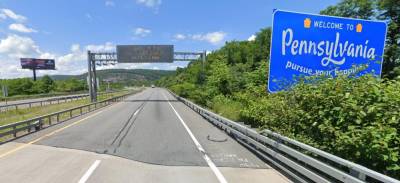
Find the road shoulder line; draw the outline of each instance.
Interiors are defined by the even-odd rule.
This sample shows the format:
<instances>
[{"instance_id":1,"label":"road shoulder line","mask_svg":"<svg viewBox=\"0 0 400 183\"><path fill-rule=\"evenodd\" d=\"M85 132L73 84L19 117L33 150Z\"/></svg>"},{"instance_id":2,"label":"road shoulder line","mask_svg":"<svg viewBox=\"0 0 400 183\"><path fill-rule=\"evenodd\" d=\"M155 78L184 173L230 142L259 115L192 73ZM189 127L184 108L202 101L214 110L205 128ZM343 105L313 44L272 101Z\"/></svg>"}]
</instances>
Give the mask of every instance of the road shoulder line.
<instances>
[{"instance_id":1,"label":"road shoulder line","mask_svg":"<svg viewBox=\"0 0 400 183\"><path fill-rule=\"evenodd\" d=\"M226 179L225 178L220 171L208 156L205 151L204 149L193 134L189 128L176 110L170 102L164 93L161 94L165 97L164 98L168 101L168 103L177 116L181 123L184 127L191 138L192 140L195 144L197 148L203 155L204 160L206 161L208 165L216 176L220 183L227 183Z\"/></svg>"}]
</instances>

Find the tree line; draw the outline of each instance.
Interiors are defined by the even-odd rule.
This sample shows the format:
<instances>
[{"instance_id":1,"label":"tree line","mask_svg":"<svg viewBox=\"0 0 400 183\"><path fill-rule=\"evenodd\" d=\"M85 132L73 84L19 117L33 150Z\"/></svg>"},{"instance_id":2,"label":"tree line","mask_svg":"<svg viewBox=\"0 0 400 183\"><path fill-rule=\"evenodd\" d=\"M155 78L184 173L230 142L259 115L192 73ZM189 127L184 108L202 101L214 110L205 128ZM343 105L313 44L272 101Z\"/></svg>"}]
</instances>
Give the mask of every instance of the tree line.
<instances>
[{"instance_id":1,"label":"tree line","mask_svg":"<svg viewBox=\"0 0 400 183\"><path fill-rule=\"evenodd\" d=\"M55 92L74 92L83 91L87 89L86 81L79 80L75 78L70 78L66 80L53 80L50 76L46 75L35 81L31 80L33 79L28 78L6 79L0 80L0 84L8 87L8 96L22 95L45 94Z\"/></svg>"}]
</instances>

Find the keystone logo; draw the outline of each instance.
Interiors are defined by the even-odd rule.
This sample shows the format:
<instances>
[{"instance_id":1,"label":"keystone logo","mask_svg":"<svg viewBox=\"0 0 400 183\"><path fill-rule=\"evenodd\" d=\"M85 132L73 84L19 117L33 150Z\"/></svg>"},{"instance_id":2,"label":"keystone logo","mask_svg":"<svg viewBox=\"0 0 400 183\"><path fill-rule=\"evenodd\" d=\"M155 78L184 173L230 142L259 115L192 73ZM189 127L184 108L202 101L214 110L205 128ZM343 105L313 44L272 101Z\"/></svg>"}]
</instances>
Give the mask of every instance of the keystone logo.
<instances>
[{"instance_id":1,"label":"keystone logo","mask_svg":"<svg viewBox=\"0 0 400 183\"><path fill-rule=\"evenodd\" d=\"M304 21L304 27L308 29L309 28L311 27L311 19L310 18L306 18Z\"/></svg>"},{"instance_id":2,"label":"keystone logo","mask_svg":"<svg viewBox=\"0 0 400 183\"><path fill-rule=\"evenodd\" d=\"M362 23L361 25L360 23L356 25L356 32L361 33L363 28Z\"/></svg>"}]
</instances>

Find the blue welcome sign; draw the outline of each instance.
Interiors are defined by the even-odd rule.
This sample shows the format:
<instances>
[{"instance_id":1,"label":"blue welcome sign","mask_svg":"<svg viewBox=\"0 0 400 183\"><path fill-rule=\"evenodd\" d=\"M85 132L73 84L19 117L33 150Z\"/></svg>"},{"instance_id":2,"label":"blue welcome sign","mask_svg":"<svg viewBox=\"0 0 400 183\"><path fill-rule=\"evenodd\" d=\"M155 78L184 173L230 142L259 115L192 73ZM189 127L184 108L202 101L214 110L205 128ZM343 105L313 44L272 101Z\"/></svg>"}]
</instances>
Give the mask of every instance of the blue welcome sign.
<instances>
[{"instance_id":1,"label":"blue welcome sign","mask_svg":"<svg viewBox=\"0 0 400 183\"><path fill-rule=\"evenodd\" d=\"M321 76L336 77L340 75L349 75L360 76L366 74L372 74L379 78L381 73L387 27L385 22L317 15L307 14L276 10L273 15L273 22L270 57L270 67L268 85L269 92L275 92L289 88L298 81L298 79L304 76Z\"/></svg>"}]
</instances>

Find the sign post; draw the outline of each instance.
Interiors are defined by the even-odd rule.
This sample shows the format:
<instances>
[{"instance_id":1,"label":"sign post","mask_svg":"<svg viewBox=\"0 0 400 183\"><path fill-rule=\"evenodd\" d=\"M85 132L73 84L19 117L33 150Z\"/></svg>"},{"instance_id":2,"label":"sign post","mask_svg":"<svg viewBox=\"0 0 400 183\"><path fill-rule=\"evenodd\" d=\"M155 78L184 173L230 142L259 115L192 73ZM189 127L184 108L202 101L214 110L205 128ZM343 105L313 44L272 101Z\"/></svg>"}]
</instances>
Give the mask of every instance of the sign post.
<instances>
[{"instance_id":1,"label":"sign post","mask_svg":"<svg viewBox=\"0 0 400 183\"><path fill-rule=\"evenodd\" d=\"M342 75L351 75L356 77L367 74L371 74L379 78L381 73L386 36L387 26L385 22L317 15L291 12L287 11L276 10L273 14L273 26L271 42L268 88L269 92L275 92L288 89L296 83L301 77L310 76L317 76L336 77Z\"/></svg>"},{"instance_id":2,"label":"sign post","mask_svg":"<svg viewBox=\"0 0 400 183\"><path fill-rule=\"evenodd\" d=\"M3 97L8 97L8 87L4 85L2 85L2 89Z\"/></svg>"},{"instance_id":3,"label":"sign post","mask_svg":"<svg viewBox=\"0 0 400 183\"><path fill-rule=\"evenodd\" d=\"M5 99L5 104L7 105L8 90L8 87L6 85L2 85L2 92L3 96Z\"/></svg>"}]
</instances>

